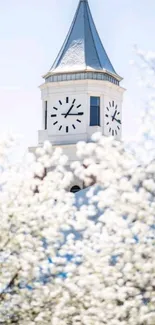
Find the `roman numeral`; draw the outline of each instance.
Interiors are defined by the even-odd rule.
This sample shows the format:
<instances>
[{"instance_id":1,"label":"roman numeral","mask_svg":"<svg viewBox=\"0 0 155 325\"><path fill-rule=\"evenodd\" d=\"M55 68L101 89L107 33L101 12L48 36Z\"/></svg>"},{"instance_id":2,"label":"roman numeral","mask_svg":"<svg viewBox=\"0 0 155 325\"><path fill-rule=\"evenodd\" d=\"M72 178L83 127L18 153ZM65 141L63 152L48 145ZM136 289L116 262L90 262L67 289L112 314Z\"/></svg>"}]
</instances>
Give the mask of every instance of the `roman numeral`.
<instances>
[{"instance_id":1,"label":"roman numeral","mask_svg":"<svg viewBox=\"0 0 155 325\"><path fill-rule=\"evenodd\" d=\"M59 132L62 128L62 124L59 128Z\"/></svg>"},{"instance_id":2,"label":"roman numeral","mask_svg":"<svg viewBox=\"0 0 155 325\"><path fill-rule=\"evenodd\" d=\"M57 120L55 123L52 124L55 125L59 122Z\"/></svg>"},{"instance_id":3,"label":"roman numeral","mask_svg":"<svg viewBox=\"0 0 155 325\"><path fill-rule=\"evenodd\" d=\"M109 110L109 108L107 107L108 112Z\"/></svg>"},{"instance_id":4,"label":"roman numeral","mask_svg":"<svg viewBox=\"0 0 155 325\"><path fill-rule=\"evenodd\" d=\"M54 107L53 108L53 109L58 110L58 108Z\"/></svg>"},{"instance_id":5,"label":"roman numeral","mask_svg":"<svg viewBox=\"0 0 155 325\"><path fill-rule=\"evenodd\" d=\"M111 132L111 128L109 128L109 132Z\"/></svg>"},{"instance_id":6,"label":"roman numeral","mask_svg":"<svg viewBox=\"0 0 155 325\"><path fill-rule=\"evenodd\" d=\"M66 97L66 103L69 103L69 99L70 98Z\"/></svg>"},{"instance_id":7,"label":"roman numeral","mask_svg":"<svg viewBox=\"0 0 155 325\"><path fill-rule=\"evenodd\" d=\"M61 106L62 104L61 100L60 99L59 102Z\"/></svg>"},{"instance_id":8,"label":"roman numeral","mask_svg":"<svg viewBox=\"0 0 155 325\"><path fill-rule=\"evenodd\" d=\"M115 108L117 110L118 105L116 105Z\"/></svg>"},{"instance_id":9,"label":"roman numeral","mask_svg":"<svg viewBox=\"0 0 155 325\"><path fill-rule=\"evenodd\" d=\"M107 122L106 125L109 125L109 122Z\"/></svg>"},{"instance_id":10,"label":"roman numeral","mask_svg":"<svg viewBox=\"0 0 155 325\"><path fill-rule=\"evenodd\" d=\"M56 117L58 115L54 114L52 115L50 116L52 117Z\"/></svg>"},{"instance_id":11,"label":"roman numeral","mask_svg":"<svg viewBox=\"0 0 155 325\"><path fill-rule=\"evenodd\" d=\"M72 127L75 129L76 129L75 125L73 123Z\"/></svg>"},{"instance_id":12,"label":"roman numeral","mask_svg":"<svg viewBox=\"0 0 155 325\"><path fill-rule=\"evenodd\" d=\"M81 107L81 104L77 106L77 108Z\"/></svg>"},{"instance_id":13,"label":"roman numeral","mask_svg":"<svg viewBox=\"0 0 155 325\"><path fill-rule=\"evenodd\" d=\"M112 101L112 105L114 108L114 101Z\"/></svg>"},{"instance_id":14,"label":"roman numeral","mask_svg":"<svg viewBox=\"0 0 155 325\"><path fill-rule=\"evenodd\" d=\"M114 130L112 130L112 136L114 136Z\"/></svg>"},{"instance_id":15,"label":"roman numeral","mask_svg":"<svg viewBox=\"0 0 155 325\"><path fill-rule=\"evenodd\" d=\"M111 107L111 102L109 102L109 106Z\"/></svg>"},{"instance_id":16,"label":"roman numeral","mask_svg":"<svg viewBox=\"0 0 155 325\"><path fill-rule=\"evenodd\" d=\"M81 120L77 119L78 122L81 123Z\"/></svg>"},{"instance_id":17,"label":"roman numeral","mask_svg":"<svg viewBox=\"0 0 155 325\"><path fill-rule=\"evenodd\" d=\"M121 113L119 112L116 114L119 115Z\"/></svg>"},{"instance_id":18,"label":"roman numeral","mask_svg":"<svg viewBox=\"0 0 155 325\"><path fill-rule=\"evenodd\" d=\"M117 135L117 130L115 130L115 134Z\"/></svg>"},{"instance_id":19,"label":"roman numeral","mask_svg":"<svg viewBox=\"0 0 155 325\"><path fill-rule=\"evenodd\" d=\"M66 126L66 133L68 133L68 126Z\"/></svg>"},{"instance_id":20,"label":"roman numeral","mask_svg":"<svg viewBox=\"0 0 155 325\"><path fill-rule=\"evenodd\" d=\"M117 126L118 130L120 130L120 128L121 127Z\"/></svg>"}]
</instances>

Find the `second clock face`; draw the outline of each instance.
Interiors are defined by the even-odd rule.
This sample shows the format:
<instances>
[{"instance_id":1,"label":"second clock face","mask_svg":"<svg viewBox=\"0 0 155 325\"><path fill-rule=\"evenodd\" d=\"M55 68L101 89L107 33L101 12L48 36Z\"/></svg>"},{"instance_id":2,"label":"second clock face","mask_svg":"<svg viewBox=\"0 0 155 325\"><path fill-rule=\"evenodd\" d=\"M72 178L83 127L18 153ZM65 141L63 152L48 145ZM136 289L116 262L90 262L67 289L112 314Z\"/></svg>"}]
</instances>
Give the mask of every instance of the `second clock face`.
<instances>
[{"instance_id":1,"label":"second clock face","mask_svg":"<svg viewBox=\"0 0 155 325\"><path fill-rule=\"evenodd\" d=\"M112 102L109 102L105 109L105 117L104 115L106 129L108 134L112 136L118 136L120 134L121 130L121 123L122 125L121 118L121 114L118 106L114 101L110 101Z\"/></svg>"},{"instance_id":2,"label":"second clock face","mask_svg":"<svg viewBox=\"0 0 155 325\"><path fill-rule=\"evenodd\" d=\"M56 133L58 133L62 132L67 134L76 130L78 127L83 121L84 112L82 106L82 105L76 98L72 98L68 96L67 96L62 99L58 99L53 107L53 104L52 107L50 111L50 117L52 124L55 129Z\"/></svg>"}]
</instances>

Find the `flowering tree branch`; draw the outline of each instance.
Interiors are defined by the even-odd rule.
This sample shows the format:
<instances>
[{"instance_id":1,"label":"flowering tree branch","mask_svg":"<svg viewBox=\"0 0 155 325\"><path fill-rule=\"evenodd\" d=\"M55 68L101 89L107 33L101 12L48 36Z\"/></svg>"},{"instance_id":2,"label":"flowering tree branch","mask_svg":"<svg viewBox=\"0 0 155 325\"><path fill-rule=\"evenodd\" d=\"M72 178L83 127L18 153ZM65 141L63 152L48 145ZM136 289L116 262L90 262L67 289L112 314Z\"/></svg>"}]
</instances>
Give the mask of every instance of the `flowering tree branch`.
<instances>
[{"instance_id":1,"label":"flowering tree branch","mask_svg":"<svg viewBox=\"0 0 155 325\"><path fill-rule=\"evenodd\" d=\"M10 166L6 157L5 143L1 144L1 161L6 162L0 172L0 216L1 220L0 229L0 324L41 325L155 325L155 264L154 260L155 244L155 163L154 158L139 162L139 158L128 150L125 143L115 141L113 138L104 137L98 133L92 136L92 143L81 142L77 144L77 154L79 161L72 164L72 173L66 169L67 159L59 149L54 150L51 144L46 141L43 148L38 148L35 155L27 163L19 167ZM87 188L75 195L66 191L74 176L80 178ZM151 133L143 138L143 151L147 157L148 141L154 134L154 120L147 118L147 129Z\"/></svg>"}]
</instances>

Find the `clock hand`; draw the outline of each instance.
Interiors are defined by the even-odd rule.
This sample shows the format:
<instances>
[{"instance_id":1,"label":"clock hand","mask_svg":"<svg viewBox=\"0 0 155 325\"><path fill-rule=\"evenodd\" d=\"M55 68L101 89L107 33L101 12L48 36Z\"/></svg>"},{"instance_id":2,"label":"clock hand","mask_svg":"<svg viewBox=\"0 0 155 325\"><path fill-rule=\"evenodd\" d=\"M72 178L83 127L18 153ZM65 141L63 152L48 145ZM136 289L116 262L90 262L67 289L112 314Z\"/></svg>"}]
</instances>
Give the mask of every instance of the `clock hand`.
<instances>
[{"instance_id":1,"label":"clock hand","mask_svg":"<svg viewBox=\"0 0 155 325\"><path fill-rule=\"evenodd\" d=\"M112 122L114 120L117 113L117 110L115 110L115 112L113 116L112 117Z\"/></svg>"},{"instance_id":2,"label":"clock hand","mask_svg":"<svg viewBox=\"0 0 155 325\"><path fill-rule=\"evenodd\" d=\"M77 116L85 114L82 112L78 112L80 113L75 113L67 114L70 116ZM63 113L61 115L65 116L67 115Z\"/></svg>"},{"instance_id":3,"label":"clock hand","mask_svg":"<svg viewBox=\"0 0 155 325\"><path fill-rule=\"evenodd\" d=\"M64 114L64 118L66 118L67 117L74 106L74 103L70 108L66 114Z\"/></svg>"},{"instance_id":4,"label":"clock hand","mask_svg":"<svg viewBox=\"0 0 155 325\"><path fill-rule=\"evenodd\" d=\"M114 120L115 120L120 124L121 124L121 120L114 118Z\"/></svg>"}]
</instances>

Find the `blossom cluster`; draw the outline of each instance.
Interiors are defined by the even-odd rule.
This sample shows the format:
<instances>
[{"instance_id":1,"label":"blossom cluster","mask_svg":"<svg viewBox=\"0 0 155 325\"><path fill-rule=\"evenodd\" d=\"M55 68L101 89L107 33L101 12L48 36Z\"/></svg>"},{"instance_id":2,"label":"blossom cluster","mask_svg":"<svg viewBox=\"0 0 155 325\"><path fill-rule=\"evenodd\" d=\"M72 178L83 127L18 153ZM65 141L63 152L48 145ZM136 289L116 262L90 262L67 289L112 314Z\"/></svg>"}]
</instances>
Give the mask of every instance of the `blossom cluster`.
<instances>
[{"instance_id":1,"label":"blossom cluster","mask_svg":"<svg viewBox=\"0 0 155 325\"><path fill-rule=\"evenodd\" d=\"M59 148L54 149L49 142L45 142L43 147L37 149L35 155L30 155L26 161L19 165L10 165L7 153L14 139L0 142L0 267L0 324L37 325L155 325L155 171L155 159L138 162L136 154L131 154L124 143L98 134L93 135L91 143L81 142L77 144L77 154L79 161L71 164L71 171L67 167L67 158ZM153 118L147 115L147 127L142 129L143 150L146 156L149 148L149 155L153 156L153 145L154 133ZM85 186L84 190L74 195L67 191L75 176L81 179ZM154 57L140 53L141 57L145 62L154 64Z\"/></svg>"},{"instance_id":2,"label":"blossom cluster","mask_svg":"<svg viewBox=\"0 0 155 325\"><path fill-rule=\"evenodd\" d=\"M1 324L58 325L99 325L103 324L118 325L155 325L155 263L154 259L155 247L155 219L154 215L155 207L154 193L155 187L155 162L153 161L146 166L137 166L134 157L124 150L123 143L95 134L89 144L82 142L77 144L77 153L82 163L77 162L72 165L72 173L66 170L67 159L59 149L54 150L50 143L46 142L43 148L39 148L36 153L27 164L17 168L8 166L6 170L1 170L0 215L1 219L0 232L0 320ZM67 190L74 174L78 177L82 178L88 187L92 177L96 180L94 185L84 190L85 196L80 197L78 204L74 195Z\"/></svg>"}]
</instances>

